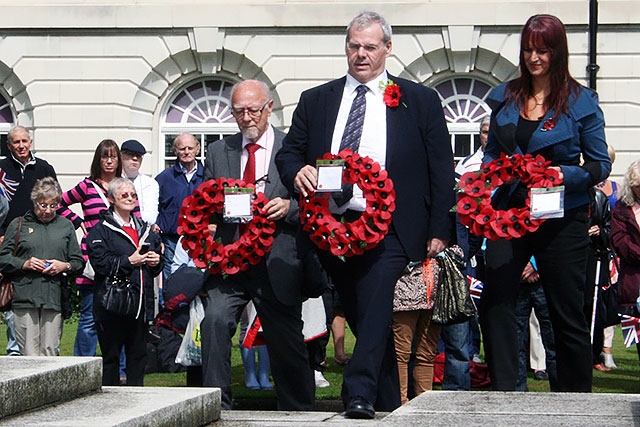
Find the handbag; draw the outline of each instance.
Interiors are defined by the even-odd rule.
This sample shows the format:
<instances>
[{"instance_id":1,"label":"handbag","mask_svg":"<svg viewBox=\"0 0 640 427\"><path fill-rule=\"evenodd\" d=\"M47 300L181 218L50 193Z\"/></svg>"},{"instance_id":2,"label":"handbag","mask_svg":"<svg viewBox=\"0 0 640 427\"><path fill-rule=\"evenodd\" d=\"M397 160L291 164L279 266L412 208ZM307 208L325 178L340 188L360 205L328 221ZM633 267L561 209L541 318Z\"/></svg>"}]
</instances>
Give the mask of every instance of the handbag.
<instances>
[{"instance_id":1,"label":"handbag","mask_svg":"<svg viewBox=\"0 0 640 427\"><path fill-rule=\"evenodd\" d=\"M614 251L611 255L611 260L608 261L604 273L607 279L607 283L598 287L597 291L598 295L595 321L597 326L604 328L622 323L619 315L621 308L618 303L618 281L613 279L612 275L617 279L617 272L619 269L617 258Z\"/></svg>"},{"instance_id":2,"label":"handbag","mask_svg":"<svg viewBox=\"0 0 640 427\"><path fill-rule=\"evenodd\" d=\"M432 316L432 321L439 324L450 324L463 322L475 315L475 309L470 295L469 286L465 276L462 271L465 265L464 255L461 249L457 246L452 246L436 256L441 271L440 286L436 298Z\"/></svg>"},{"instance_id":3,"label":"handbag","mask_svg":"<svg viewBox=\"0 0 640 427\"><path fill-rule=\"evenodd\" d=\"M139 319L142 305L142 294L139 286L131 282L129 277L119 273L119 259L112 264L110 273L105 280L104 292L101 297L101 301L102 305L107 312L114 315Z\"/></svg>"},{"instance_id":4,"label":"handbag","mask_svg":"<svg viewBox=\"0 0 640 427\"><path fill-rule=\"evenodd\" d=\"M0 274L0 312L5 312L11 310L12 301L14 294L14 290L12 282L7 275ZM19 222L18 230L16 236L14 246L13 256L15 257L17 253L18 245L23 221L23 217L20 217Z\"/></svg>"},{"instance_id":5,"label":"handbag","mask_svg":"<svg viewBox=\"0 0 640 427\"><path fill-rule=\"evenodd\" d=\"M71 297L71 291L72 293L70 276L64 271L61 275L61 279L60 283L61 289L61 312L63 320L69 319L72 315L73 311Z\"/></svg>"}]
</instances>

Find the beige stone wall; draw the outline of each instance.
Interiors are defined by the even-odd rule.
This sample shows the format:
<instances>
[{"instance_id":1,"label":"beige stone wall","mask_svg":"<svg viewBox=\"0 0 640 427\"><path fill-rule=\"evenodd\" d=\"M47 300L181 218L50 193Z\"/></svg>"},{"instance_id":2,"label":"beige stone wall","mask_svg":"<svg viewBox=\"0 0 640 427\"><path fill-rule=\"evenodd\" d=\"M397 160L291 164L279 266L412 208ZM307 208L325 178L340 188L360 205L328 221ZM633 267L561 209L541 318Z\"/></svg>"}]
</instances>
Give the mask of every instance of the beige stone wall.
<instances>
[{"instance_id":1,"label":"beige stone wall","mask_svg":"<svg viewBox=\"0 0 640 427\"><path fill-rule=\"evenodd\" d=\"M393 54L388 63L389 72L430 85L453 74L474 73L495 84L513 76L516 71L520 28L528 16L535 13L554 13L568 25L572 74L585 84L588 46L588 1L405 1L401 2L311 1L190 1L146 0L143 5L133 1L49 1L25 0L18 5L0 0L0 92L11 101L20 123L34 128L37 153L55 166L65 190L87 174L93 151L100 139L139 139L150 152L143 165L144 172L155 175L162 166L159 126L168 99L185 83L200 76L219 76L231 80L254 77L263 78L273 86L276 102L275 125L287 127L301 91L345 74L346 68L343 49L345 23L360 10L370 8L383 13L394 27ZM640 132L640 2L601 0L598 42L598 91L607 122L607 139L619 152L613 175L619 177L630 162L640 156L636 140Z\"/></svg>"}]
</instances>

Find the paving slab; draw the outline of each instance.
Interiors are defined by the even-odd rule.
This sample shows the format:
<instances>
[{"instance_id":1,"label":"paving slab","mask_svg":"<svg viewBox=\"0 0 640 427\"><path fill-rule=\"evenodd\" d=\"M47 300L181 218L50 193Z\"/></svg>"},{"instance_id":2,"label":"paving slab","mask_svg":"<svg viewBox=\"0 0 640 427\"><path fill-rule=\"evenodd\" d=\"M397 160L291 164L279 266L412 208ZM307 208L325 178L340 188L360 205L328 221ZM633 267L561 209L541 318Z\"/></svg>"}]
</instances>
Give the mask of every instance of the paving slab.
<instances>
[{"instance_id":1,"label":"paving slab","mask_svg":"<svg viewBox=\"0 0 640 427\"><path fill-rule=\"evenodd\" d=\"M417 397L384 418L380 424L387 426L409 426L413 427L430 426L490 426L494 427L511 426L587 426L627 426L640 425L640 394L551 393L499 392L469 392L431 391Z\"/></svg>"},{"instance_id":2,"label":"paving slab","mask_svg":"<svg viewBox=\"0 0 640 427\"><path fill-rule=\"evenodd\" d=\"M288 427L301 426L308 427L319 426L323 427L332 426L353 427L374 425L376 421L383 421L385 417L389 413L376 413L376 420L358 420L348 419L344 417L344 413L328 412L299 412L277 411L255 411L233 410L225 410L221 412L220 420L215 423L215 427Z\"/></svg>"},{"instance_id":3,"label":"paving slab","mask_svg":"<svg viewBox=\"0 0 640 427\"><path fill-rule=\"evenodd\" d=\"M160 387L103 387L102 391L76 399L0 420L0 426L30 427L34 426L55 427L105 427L109 426L128 427L152 426L157 427L197 427L209 424L219 419L221 398L220 389L214 388Z\"/></svg>"},{"instance_id":4,"label":"paving slab","mask_svg":"<svg viewBox=\"0 0 640 427\"><path fill-rule=\"evenodd\" d=\"M102 377L102 359L91 357L29 357L23 356L17 357L1 356L0 361L0 418L60 401L72 399L100 389Z\"/></svg>"}]
</instances>

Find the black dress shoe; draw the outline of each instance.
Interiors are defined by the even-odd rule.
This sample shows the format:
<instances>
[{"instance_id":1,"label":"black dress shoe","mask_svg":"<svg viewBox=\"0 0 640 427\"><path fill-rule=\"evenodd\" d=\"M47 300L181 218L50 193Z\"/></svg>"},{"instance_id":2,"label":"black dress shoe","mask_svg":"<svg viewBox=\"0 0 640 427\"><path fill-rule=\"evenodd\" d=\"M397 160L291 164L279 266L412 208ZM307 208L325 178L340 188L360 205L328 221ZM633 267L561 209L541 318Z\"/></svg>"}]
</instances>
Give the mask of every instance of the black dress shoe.
<instances>
[{"instance_id":1,"label":"black dress shoe","mask_svg":"<svg viewBox=\"0 0 640 427\"><path fill-rule=\"evenodd\" d=\"M346 418L361 419L373 419L375 415L375 411L373 407L369 401L362 397L356 396L358 397L351 398L348 403L345 414Z\"/></svg>"}]
</instances>

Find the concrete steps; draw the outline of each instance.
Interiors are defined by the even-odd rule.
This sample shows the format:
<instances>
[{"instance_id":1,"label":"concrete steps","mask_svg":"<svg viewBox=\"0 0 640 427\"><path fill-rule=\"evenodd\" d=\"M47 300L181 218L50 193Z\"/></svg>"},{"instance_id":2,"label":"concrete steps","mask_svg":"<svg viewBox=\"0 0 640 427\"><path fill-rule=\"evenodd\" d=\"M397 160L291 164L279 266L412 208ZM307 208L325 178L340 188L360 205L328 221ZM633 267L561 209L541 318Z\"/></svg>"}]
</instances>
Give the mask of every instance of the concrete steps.
<instances>
[{"instance_id":1,"label":"concrete steps","mask_svg":"<svg viewBox=\"0 0 640 427\"><path fill-rule=\"evenodd\" d=\"M98 427L107 426L176 426L193 427L202 426L220 419L220 390L209 388L162 388L140 387L101 387L102 363L101 358L69 357L0 357L0 426L84 426Z\"/></svg>"}]
</instances>

